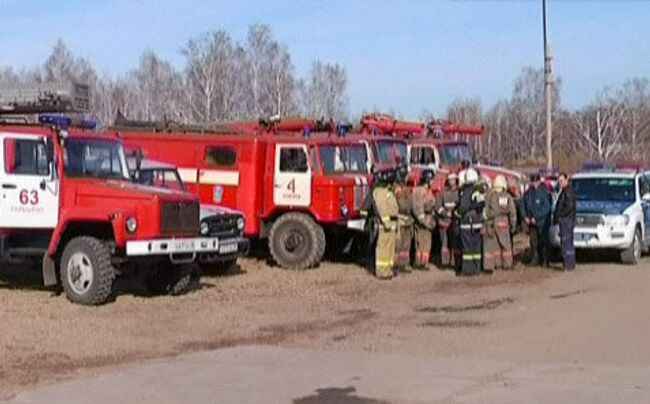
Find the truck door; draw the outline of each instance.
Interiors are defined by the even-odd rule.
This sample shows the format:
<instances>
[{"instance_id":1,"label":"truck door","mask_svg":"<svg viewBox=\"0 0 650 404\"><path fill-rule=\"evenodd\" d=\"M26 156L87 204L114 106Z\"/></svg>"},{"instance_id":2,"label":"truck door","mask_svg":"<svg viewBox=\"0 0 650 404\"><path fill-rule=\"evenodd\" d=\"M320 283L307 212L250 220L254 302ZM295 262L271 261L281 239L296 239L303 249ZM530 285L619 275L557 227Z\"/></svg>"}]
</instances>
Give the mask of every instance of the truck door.
<instances>
[{"instance_id":1,"label":"truck door","mask_svg":"<svg viewBox=\"0 0 650 404\"><path fill-rule=\"evenodd\" d=\"M296 144L277 144L275 152L274 185L273 201L276 206L293 206L306 207L311 205L311 187L312 171L309 162L308 151L306 145Z\"/></svg>"},{"instance_id":2,"label":"truck door","mask_svg":"<svg viewBox=\"0 0 650 404\"><path fill-rule=\"evenodd\" d=\"M421 169L429 169L435 171L438 169L436 156L434 148L432 146L422 145L412 145L410 151L410 162L412 166L417 167Z\"/></svg>"},{"instance_id":3,"label":"truck door","mask_svg":"<svg viewBox=\"0 0 650 404\"><path fill-rule=\"evenodd\" d=\"M48 149L45 137L37 135L22 134L0 133L1 150L0 159L0 228L27 228L50 229L57 226L59 212L59 185L52 159L48 157Z\"/></svg>"}]
</instances>

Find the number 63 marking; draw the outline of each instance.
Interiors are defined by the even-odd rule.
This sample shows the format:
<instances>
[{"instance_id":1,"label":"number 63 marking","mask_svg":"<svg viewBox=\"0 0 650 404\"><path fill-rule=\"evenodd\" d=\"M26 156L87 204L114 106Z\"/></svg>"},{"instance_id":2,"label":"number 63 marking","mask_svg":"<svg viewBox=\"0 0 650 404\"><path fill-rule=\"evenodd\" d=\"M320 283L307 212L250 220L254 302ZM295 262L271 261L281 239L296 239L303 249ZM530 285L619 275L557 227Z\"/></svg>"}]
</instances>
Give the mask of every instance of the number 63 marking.
<instances>
[{"instance_id":1,"label":"number 63 marking","mask_svg":"<svg viewBox=\"0 0 650 404\"><path fill-rule=\"evenodd\" d=\"M20 191L19 196L19 200L22 205L26 205L28 204L33 205L37 205L39 202L39 198L38 191L36 190L30 190L24 189Z\"/></svg>"}]
</instances>

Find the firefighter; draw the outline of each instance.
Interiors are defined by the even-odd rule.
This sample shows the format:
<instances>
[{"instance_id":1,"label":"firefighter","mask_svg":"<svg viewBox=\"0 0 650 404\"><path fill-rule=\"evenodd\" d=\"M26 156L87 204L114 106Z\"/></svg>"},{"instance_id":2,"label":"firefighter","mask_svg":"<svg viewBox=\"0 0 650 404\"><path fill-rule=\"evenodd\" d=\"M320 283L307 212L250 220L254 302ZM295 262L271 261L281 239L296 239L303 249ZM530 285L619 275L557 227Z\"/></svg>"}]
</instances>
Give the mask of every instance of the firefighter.
<instances>
[{"instance_id":1,"label":"firefighter","mask_svg":"<svg viewBox=\"0 0 650 404\"><path fill-rule=\"evenodd\" d=\"M514 233L516 227L517 213L515 203L513 198L507 190L507 182L504 176L498 175L495 179L491 190L486 194L484 215L485 221L485 234L483 252L483 264L484 270L493 270L498 268L507 269L512 269L513 265L512 243L511 234Z\"/></svg>"},{"instance_id":2,"label":"firefighter","mask_svg":"<svg viewBox=\"0 0 650 404\"><path fill-rule=\"evenodd\" d=\"M440 262L441 266L448 266L457 267L461 261L460 253L461 254L458 232L458 227L455 222L454 217L455 210L457 207L459 199L458 176L454 173L449 173L446 179L445 188L436 200L436 212L438 220L438 230L440 242Z\"/></svg>"},{"instance_id":3,"label":"firefighter","mask_svg":"<svg viewBox=\"0 0 650 404\"><path fill-rule=\"evenodd\" d=\"M530 177L532 183L524 195L522 214L529 231L530 241L529 265L538 265L549 266L549 232L551 220L551 195L548 191L546 186L541 183L539 174L534 174Z\"/></svg>"},{"instance_id":4,"label":"firefighter","mask_svg":"<svg viewBox=\"0 0 650 404\"><path fill-rule=\"evenodd\" d=\"M482 239L481 235L482 229L482 217L484 205L484 195L480 185L478 184L479 176L476 170L472 168L468 168L464 173L464 177L462 180L463 185L460 191L459 204L456 210L456 214L460 223L460 236L462 248L462 261L459 275L466 276L476 275L481 272L482 256Z\"/></svg>"},{"instance_id":5,"label":"firefighter","mask_svg":"<svg viewBox=\"0 0 650 404\"><path fill-rule=\"evenodd\" d=\"M407 167L403 166L398 169L396 182L394 192L398 206L398 224L399 230L396 244L395 261L395 270L401 272L409 272L410 256L411 247L413 236L413 230L414 222L412 217L413 199L413 187L414 183L412 175L408 175Z\"/></svg>"},{"instance_id":6,"label":"firefighter","mask_svg":"<svg viewBox=\"0 0 650 404\"><path fill-rule=\"evenodd\" d=\"M422 270L427 270L429 262L432 242L432 232L435 227L435 206L436 200L431 189L431 183L434 178L434 173L430 170L423 170L420 175L419 181L419 185L415 188L413 196L413 215L415 219L415 235L416 245L415 268Z\"/></svg>"},{"instance_id":7,"label":"firefighter","mask_svg":"<svg viewBox=\"0 0 650 404\"><path fill-rule=\"evenodd\" d=\"M388 172L380 172L375 175L376 182L373 191L373 209L379 222L375 258L375 276L380 279L389 279L393 277L393 272L395 253L395 247L397 235L397 221L398 209L397 202L393 193L390 188L393 175Z\"/></svg>"}]
</instances>

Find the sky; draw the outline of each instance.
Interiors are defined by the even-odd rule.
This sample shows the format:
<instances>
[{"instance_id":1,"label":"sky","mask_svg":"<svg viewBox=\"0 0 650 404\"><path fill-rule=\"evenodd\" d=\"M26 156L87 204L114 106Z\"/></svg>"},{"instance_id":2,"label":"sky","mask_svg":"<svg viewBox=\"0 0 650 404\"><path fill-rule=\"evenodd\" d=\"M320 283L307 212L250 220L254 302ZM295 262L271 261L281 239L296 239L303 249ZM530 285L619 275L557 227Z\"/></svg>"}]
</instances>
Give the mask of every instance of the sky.
<instances>
[{"instance_id":1,"label":"sky","mask_svg":"<svg viewBox=\"0 0 650 404\"><path fill-rule=\"evenodd\" d=\"M442 117L449 102L458 97L479 97L486 108L511 94L513 81L525 66L543 67L541 0L424 0L420 1L346 0L265 0L181 0L0 0L0 67L29 68L44 62L58 38L62 38L75 54L89 59L101 75L119 76L136 66L143 51L149 48L178 68L184 66L181 49L188 39L206 32L223 29L235 39L243 41L250 24L261 23L270 25L276 39L288 46L298 76L306 75L314 59L341 64L347 68L349 105L353 115L368 110L394 111L406 118L417 119L424 109ZM633 77L650 77L650 1L638 0L549 0L549 30L554 58L554 74L562 77L562 99L565 106L574 108L587 104L606 86L614 87Z\"/></svg>"}]
</instances>

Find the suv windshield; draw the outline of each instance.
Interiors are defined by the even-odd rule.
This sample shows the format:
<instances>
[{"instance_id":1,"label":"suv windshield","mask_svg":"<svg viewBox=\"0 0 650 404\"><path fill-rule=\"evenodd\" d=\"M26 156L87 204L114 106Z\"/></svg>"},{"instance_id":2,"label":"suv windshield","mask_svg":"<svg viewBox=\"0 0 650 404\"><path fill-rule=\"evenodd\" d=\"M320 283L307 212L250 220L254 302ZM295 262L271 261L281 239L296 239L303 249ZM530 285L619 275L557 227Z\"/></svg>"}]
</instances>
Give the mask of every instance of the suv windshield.
<instances>
[{"instance_id":1,"label":"suv windshield","mask_svg":"<svg viewBox=\"0 0 650 404\"><path fill-rule=\"evenodd\" d=\"M397 141L389 140L381 140L377 142L377 157L379 162L383 164L393 164L407 161L407 148L405 143Z\"/></svg>"},{"instance_id":2,"label":"suv windshield","mask_svg":"<svg viewBox=\"0 0 650 404\"><path fill-rule=\"evenodd\" d=\"M472 154L467 144L448 144L439 146L439 151L441 163L445 165L459 165L463 161L472 161L473 159Z\"/></svg>"},{"instance_id":3,"label":"suv windshield","mask_svg":"<svg viewBox=\"0 0 650 404\"><path fill-rule=\"evenodd\" d=\"M70 138L65 141L64 160L65 174L72 177L89 177L129 179L122 144L114 141L106 141L94 139L78 139Z\"/></svg>"},{"instance_id":4,"label":"suv windshield","mask_svg":"<svg viewBox=\"0 0 650 404\"><path fill-rule=\"evenodd\" d=\"M180 177L176 169L172 168L144 168L134 173L134 181L139 184L181 191L184 191L184 186Z\"/></svg>"},{"instance_id":5,"label":"suv windshield","mask_svg":"<svg viewBox=\"0 0 650 404\"><path fill-rule=\"evenodd\" d=\"M580 201L608 201L631 202L635 201L635 182L633 178L575 178L571 180L571 184L576 196L576 199Z\"/></svg>"},{"instance_id":6,"label":"suv windshield","mask_svg":"<svg viewBox=\"0 0 650 404\"><path fill-rule=\"evenodd\" d=\"M321 145L319 148L323 170L326 174L349 173L362 173L367 172L367 160L366 149L362 144L356 145Z\"/></svg>"}]
</instances>

